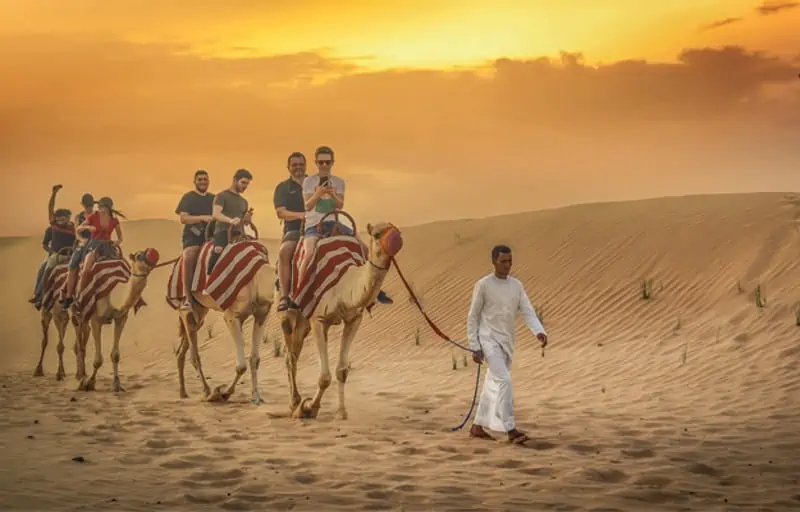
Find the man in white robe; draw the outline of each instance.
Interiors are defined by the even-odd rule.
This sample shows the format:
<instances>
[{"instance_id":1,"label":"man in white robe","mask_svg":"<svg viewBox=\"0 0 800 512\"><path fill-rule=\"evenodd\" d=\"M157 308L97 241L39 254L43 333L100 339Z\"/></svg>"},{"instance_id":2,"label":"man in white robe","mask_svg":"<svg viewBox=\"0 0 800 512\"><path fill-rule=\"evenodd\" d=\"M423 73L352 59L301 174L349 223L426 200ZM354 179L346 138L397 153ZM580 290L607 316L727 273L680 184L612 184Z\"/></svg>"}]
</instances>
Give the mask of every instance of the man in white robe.
<instances>
[{"instance_id":1,"label":"man in white robe","mask_svg":"<svg viewBox=\"0 0 800 512\"><path fill-rule=\"evenodd\" d=\"M484 429L506 432L509 442L523 444L528 438L526 434L516 429L513 408L513 394L510 371L514 351L516 314L520 312L529 329L535 334L544 349L548 339L544 328L538 318L521 282L516 278L509 276L512 264L512 257L510 247L499 245L492 249L493 272L482 278L475 284L467 321L467 332L470 348L475 351L473 358L476 363L485 363L488 367L474 422L470 430L470 436L485 439L494 439Z\"/></svg>"}]
</instances>

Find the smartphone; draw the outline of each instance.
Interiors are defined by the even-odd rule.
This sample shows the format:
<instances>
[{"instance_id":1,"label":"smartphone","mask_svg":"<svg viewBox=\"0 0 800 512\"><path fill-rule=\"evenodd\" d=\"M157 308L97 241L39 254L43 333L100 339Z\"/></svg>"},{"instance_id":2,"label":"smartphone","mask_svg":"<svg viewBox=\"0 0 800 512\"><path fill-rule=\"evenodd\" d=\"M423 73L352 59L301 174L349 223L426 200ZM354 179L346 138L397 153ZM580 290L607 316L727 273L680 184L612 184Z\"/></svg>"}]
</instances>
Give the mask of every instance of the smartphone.
<instances>
[{"instance_id":1,"label":"smartphone","mask_svg":"<svg viewBox=\"0 0 800 512\"><path fill-rule=\"evenodd\" d=\"M320 187L324 187L328 185L329 179L329 177L328 176L324 176L320 178L319 185Z\"/></svg>"}]
</instances>

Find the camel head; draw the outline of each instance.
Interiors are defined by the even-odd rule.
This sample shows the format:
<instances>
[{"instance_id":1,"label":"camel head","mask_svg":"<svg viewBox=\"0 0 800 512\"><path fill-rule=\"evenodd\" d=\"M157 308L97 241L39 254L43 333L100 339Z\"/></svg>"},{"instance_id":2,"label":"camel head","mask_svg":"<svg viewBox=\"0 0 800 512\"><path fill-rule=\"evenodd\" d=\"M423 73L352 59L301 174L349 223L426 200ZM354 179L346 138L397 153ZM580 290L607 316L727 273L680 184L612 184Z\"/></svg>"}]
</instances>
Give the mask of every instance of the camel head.
<instances>
[{"instance_id":1,"label":"camel head","mask_svg":"<svg viewBox=\"0 0 800 512\"><path fill-rule=\"evenodd\" d=\"M401 249L403 245L402 235L399 229L390 223L381 222L374 225L370 224L367 225L367 230L370 236L369 239L370 252L376 259L388 261L392 259Z\"/></svg>"},{"instance_id":2,"label":"camel head","mask_svg":"<svg viewBox=\"0 0 800 512\"><path fill-rule=\"evenodd\" d=\"M158 263L160 256L158 251L152 247L129 255L131 261L132 273L134 276L141 277L147 277L151 271L155 268Z\"/></svg>"}]
</instances>

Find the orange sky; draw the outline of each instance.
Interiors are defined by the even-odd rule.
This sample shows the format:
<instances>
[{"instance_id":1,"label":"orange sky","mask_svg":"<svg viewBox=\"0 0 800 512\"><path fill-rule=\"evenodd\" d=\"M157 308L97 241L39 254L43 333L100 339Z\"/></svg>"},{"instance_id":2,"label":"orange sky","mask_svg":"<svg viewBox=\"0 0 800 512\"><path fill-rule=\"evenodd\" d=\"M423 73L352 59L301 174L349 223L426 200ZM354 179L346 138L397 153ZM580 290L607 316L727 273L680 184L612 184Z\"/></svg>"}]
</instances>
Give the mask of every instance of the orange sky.
<instances>
[{"instance_id":1,"label":"orange sky","mask_svg":"<svg viewBox=\"0 0 800 512\"><path fill-rule=\"evenodd\" d=\"M211 171L213 189L224 188L237 167L251 168L256 178L248 194L262 234L273 237L281 229L271 211L273 186L285 176L285 157L297 149L310 156L317 145L328 144L338 151L335 171L348 182L346 208L361 221L389 220L402 224L457 217L475 217L579 202L701 192L800 189L800 82L797 78L800 50L800 7L794 1L762 4L738 0L694 0L689 2L493 0L454 0L389 2L300 0L288 2L185 0L162 2L142 0L0 0L0 170L6 197L0 218L0 234L37 234L46 227L45 206L51 183L65 184L58 206L74 208L83 191L110 196L131 218L174 218L174 206L199 166Z\"/></svg>"}]
</instances>

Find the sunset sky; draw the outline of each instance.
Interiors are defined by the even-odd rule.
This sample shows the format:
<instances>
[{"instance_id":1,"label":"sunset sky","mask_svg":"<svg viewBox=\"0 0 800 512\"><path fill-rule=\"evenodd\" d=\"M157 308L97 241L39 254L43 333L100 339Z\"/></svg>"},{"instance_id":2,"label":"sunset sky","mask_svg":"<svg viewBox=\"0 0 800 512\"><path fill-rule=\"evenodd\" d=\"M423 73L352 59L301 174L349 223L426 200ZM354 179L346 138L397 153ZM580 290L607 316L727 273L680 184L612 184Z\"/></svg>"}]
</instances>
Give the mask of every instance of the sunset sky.
<instances>
[{"instance_id":1,"label":"sunset sky","mask_svg":"<svg viewBox=\"0 0 800 512\"><path fill-rule=\"evenodd\" d=\"M273 186L286 176L285 159L293 150L307 153L311 174L314 147L325 143L337 151L334 172L347 180L346 208L363 224L385 219L403 225L450 218L477 217L584 202L696 193L800 189L800 2L759 3L739 0L632 1L438 0L393 2L333 0L171 0L0 0L0 169L4 194L0 227L1 235L38 234L46 227L45 205L52 183L64 184L58 206L77 210L80 194L109 195L130 218L175 218L173 210L197 168L209 169L214 192L227 187L236 168L247 167L256 175L248 194L262 236L275 236L281 231L272 209Z\"/></svg>"}]
</instances>

